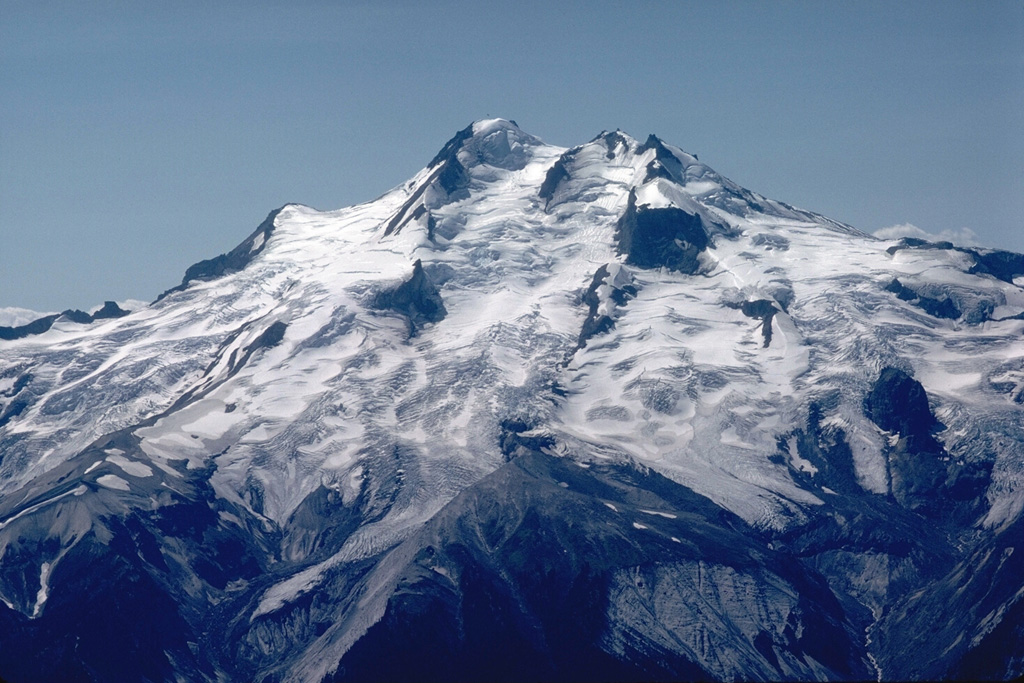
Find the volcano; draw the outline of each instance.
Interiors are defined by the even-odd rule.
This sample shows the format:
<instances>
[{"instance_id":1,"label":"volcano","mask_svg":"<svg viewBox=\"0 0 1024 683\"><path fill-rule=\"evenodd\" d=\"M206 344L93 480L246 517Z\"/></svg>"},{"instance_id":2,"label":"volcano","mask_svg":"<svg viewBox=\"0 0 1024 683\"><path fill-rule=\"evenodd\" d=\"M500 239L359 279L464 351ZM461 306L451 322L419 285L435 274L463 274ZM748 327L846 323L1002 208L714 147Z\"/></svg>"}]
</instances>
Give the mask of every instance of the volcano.
<instances>
[{"instance_id":1,"label":"volcano","mask_svg":"<svg viewBox=\"0 0 1024 683\"><path fill-rule=\"evenodd\" d=\"M0 677L8 681L787 680L1007 679L1024 673L1024 504L1024 255L910 239L889 241L746 190L670 143L608 131L571 150L547 145L509 120L478 121L455 135L420 173L374 201L326 213L293 203L276 210L235 250L189 267L181 283L139 310L57 315L0 330Z\"/></svg>"}]
</instances>

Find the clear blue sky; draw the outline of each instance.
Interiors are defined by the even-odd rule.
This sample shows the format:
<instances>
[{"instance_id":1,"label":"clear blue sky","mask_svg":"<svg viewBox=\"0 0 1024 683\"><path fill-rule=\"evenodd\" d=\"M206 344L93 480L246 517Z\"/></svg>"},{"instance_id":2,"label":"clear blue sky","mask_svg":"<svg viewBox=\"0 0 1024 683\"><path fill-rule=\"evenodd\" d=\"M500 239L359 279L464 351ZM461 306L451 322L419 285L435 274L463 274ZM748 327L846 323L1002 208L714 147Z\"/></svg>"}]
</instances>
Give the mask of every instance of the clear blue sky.
<instances>
[{"instance_id":1,"label":"clear blue sky","mask_svg":"<svg viewBox=\"0 0 1024 683\"><path fill-rule=\"evenodd\" d=\"M653 132L754 191L845 221L868 232L908 222L932 234L973 230L982 244L1024 252L1024 2L511 2L495 9L480 2L63 2L0 0L0 305L49 310L99 305L104 299L150 298L178 283L187 265L233 248L273 209L290 201L328 210L372 199L420 170L453 133L478 117L512 117L527 131L562 147L580 144L604 129L620 128L638 138Z\"/></svg>"}]
</instances>

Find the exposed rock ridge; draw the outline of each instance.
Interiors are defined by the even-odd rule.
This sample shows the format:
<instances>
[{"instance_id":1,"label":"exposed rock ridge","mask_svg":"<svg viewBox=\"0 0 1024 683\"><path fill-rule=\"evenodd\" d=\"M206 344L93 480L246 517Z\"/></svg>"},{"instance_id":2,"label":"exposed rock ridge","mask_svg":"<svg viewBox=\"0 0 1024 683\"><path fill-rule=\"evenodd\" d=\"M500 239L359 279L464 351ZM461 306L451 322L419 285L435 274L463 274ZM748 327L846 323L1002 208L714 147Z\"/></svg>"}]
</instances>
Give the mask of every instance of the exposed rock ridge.
<instances>
[{"instance_id":1,"label":"exposed rock ridge","mask_svg":"<svg viewBox=\"0 0 1024 683\"><path fill-rule=\"evenodd\" d=\"M710 236L701 216L673 207L662 208L638 207L635 191L631 191L626 211L618 223L617 240L619 254L626 255L626 263L643 268L654 268L663 267L691 275L698 273L702 266L700 255L712 244Z\"/></svg>"},{"instance_id":2,"label":"exposed rock ridge","mask_svg":"<svg viewBox=\"0 0 1024 683\"><path fill-rule=\"evenodd\" d=\"M264 250L274 230L276 217L288 204L270 212L266 218L249 237L231 251L213 258L198 262L187 269L181 284L162 293L157 299L157 302L172 294L187 289L192 283L213 280L242 270L257 256Z\"/></svg>"},{"instance_id":3,"label":"exposed rock ridge","mask_svg":"<svg viewBox=\"0 0 1024 683\"><path fill-rule=\"evenodd\" d=\"M585 347L592 337L605 333L613 328L616 307L626 305L629 299L635 297L638 291L627 271L618 264L604 264L596 272L591 283L583 297L583 303L588 306L588 314L582 326L575 351Z\"/></svg>"},{"instance_id":4,"label":"exposed rock ridge","mask_svg":"<svg viewBox=\"0 0 1024 683\"><path fill-rule=\"evenodd\" d=\"M899 368L885 366L864 402L864 414L882 429L896 435L889 454L889 468L892 494L899 503L911 509L934 515L948 513L964 501L968 504L967 512L976 512L977 497L988 487L992 463L965 462L952 457L934 435L945 428L936 418L929 405L927 394L919 382Z\"/></svg>"},{"instance_id":5,"label":"exposed rock ridge","mask_svg":"<svg viewBox=\"0 0 1024 683\"><path fill-rule=\"evenodd\" d=\"M775 302L767 299L757 299L759 300L745 301L738 303L729 303L728 306L739 309L745 316L761 321L761 329L763 341L763 348L769 348L772 337L772 321L775 315L778 311Z\"/></svg>"},{"instance_id":6,"label":"exposed rock ridge","mask_svg":"<svg viewBox=\"0 0 1024 683\"><path fill-rule=\"evenodd\" d=\"M59 314L48 315L30 322L24 325L12 327L0 326L0 340L14 340L46 332L57 322L62 319L79 324L89 324L97 320L118 318L128 315L129 311L122 309L114 301L106 301L101 309L92 314L76 309L68 309Z\"/></svg>"},{"instance_id":7,"label":"exposed rock ridge","mask_svg":"<svg viewBox=\"0 0 1024 683\"><path fill-rule=\"evenodd\" d=\"M905 249L938 250L955 251L971 256L975 262L968 270L968 274L988 274L1004 282L1013 284L1015 279L1024 275L1024 254L1019 254L1002 250L964 247L955 245L947 241L931 242L917 238L902 238L898 244L888 248L888 253L893 254Z\"/></svg>"},{"instance_id":8,"label":"exposed rock ridge","mask_svg":"<svg viewBox=\"0 0 1024 683\"><path fill-rule=\"evenodd\" d=\"M448 314L438 288L424 270L421 260L416 259L411 277L392 290L387 290L377 295L374 304L375 308L392 310L405 316L410 325L410 337L415 336L418 329L427 323L438 323Z\"/></svg>"}]
</instances>

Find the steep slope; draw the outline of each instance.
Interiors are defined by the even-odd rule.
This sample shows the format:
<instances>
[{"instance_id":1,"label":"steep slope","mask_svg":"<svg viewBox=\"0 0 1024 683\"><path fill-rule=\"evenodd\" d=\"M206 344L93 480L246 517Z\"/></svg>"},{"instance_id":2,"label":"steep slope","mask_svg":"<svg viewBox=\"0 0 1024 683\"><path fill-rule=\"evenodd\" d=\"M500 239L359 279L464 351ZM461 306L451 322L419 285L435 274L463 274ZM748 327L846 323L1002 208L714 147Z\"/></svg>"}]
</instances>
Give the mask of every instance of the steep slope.
<instances>
[{"instance_id":1,"label":"steep slope","mask_svg":"<svg viewBox=\"0 0 1024 683\"><path fill-rule=\"evenodd\" d=\"M1012 555L1024 506L1024 256L908 240L892 243L747 191L654 135L642 143L616 131L569 150L549 146L507 121L489 119L461 130L419 175L372 202L327 213L292 204L277 210L235 250L190 268L182 283L145 309L88 324L57 317L48 329L0 342L0 676L11 681L50 678L117 680L579 679L584 678L848 679L1018 675L1024 644L1013 620L1021 608ZM984 608L950 612L955 596L974 596ZM93 624L96 605L116 605L116 613Z\"/></svg>"}]
</instances>

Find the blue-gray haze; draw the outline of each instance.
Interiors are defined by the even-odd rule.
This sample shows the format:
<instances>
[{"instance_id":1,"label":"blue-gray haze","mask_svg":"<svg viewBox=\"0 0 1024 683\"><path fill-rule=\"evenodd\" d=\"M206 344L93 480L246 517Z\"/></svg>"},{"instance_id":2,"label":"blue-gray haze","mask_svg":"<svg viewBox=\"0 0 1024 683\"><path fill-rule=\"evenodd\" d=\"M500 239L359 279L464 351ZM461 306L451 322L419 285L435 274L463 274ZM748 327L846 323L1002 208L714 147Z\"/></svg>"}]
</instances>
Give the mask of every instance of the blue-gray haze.
<instances>
[{"instance_id":1,"label":"blue-gray haze","mask_svg":"<svg viewBox=\"0 0 1024 683\"><path fill-rule=\"evenodd\" d=\"M984 245L1024 251L1024 5L1020 2L512 2L495 9L478 2L73 2L0 0L0 305L47 310L93 307L106 299L149 299L178 282L187 265L234 247L275 207L293 201L329 210L371 199L417 172L455 131L477 118L505 116L553 145L575 146L605 129L621 128L637 138L655 132L750 189L871 231L908 223L930 234L974 238Z\"/></svg>"}]
</instances>

